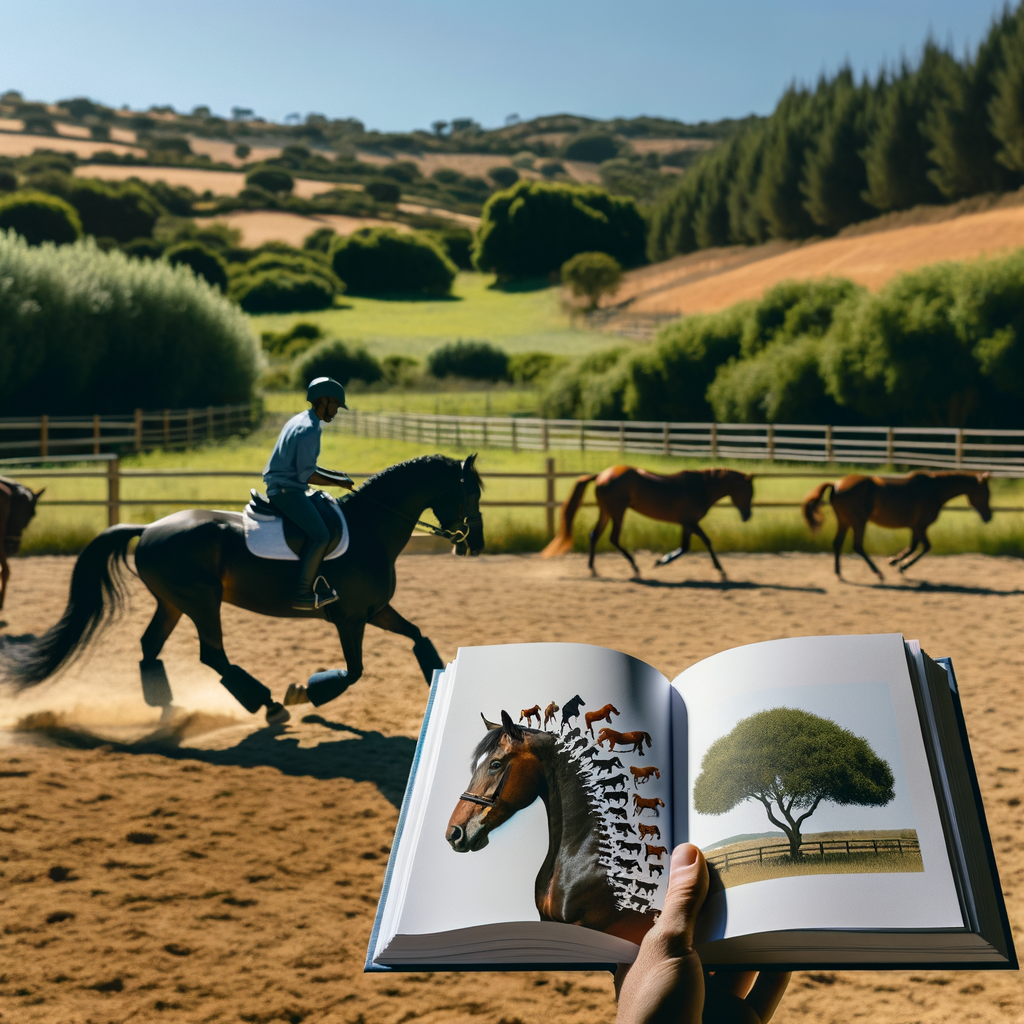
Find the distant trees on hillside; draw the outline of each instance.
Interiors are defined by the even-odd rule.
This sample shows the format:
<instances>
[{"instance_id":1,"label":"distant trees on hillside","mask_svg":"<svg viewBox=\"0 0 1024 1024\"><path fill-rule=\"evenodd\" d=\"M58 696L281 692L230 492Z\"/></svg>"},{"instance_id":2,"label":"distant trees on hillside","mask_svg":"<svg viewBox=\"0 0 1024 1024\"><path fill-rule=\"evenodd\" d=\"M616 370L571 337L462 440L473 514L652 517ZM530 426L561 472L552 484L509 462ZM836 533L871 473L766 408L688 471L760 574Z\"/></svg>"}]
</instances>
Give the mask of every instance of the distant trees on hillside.
<instances>
[{"instance_id":1,"label":"distant trees on hillside","mask_svg":"<svg viewBox=\"0 0 1024 1024\"><path fill-rule=\"evenodd\" d=\"M849 67L812 88L789 88L769 118L754 123L704 156L658 204L651 219L648 254L653 261L711 246L760 243L770 238L796 239L835 233L847 225L889 211L1017 188L1024 184L1024 5L1003 12L973 55L961 60L929 40L918 64L883 73L876 81L856 82Z\"/></svg>"}]
</instances>

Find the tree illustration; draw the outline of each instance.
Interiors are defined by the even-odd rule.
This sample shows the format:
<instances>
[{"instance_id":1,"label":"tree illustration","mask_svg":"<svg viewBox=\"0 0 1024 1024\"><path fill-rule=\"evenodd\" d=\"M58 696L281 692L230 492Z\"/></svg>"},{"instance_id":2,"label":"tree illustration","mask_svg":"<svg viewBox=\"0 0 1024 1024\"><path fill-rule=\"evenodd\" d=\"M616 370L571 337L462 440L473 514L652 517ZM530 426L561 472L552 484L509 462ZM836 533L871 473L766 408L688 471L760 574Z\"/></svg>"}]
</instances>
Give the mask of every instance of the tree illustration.
<instances>
[{"instance_id":1,"label":"tree illustration","mask_svg":"<svg viewBox=\"0 0 1024 1024\"><path fill-rule=\"evenodd\" d=\"M731 732L715 741L706 751L693 790L694 807L700 814L719 815L727 812L745 800L754 799L762 803L770 821L788 835L791 858L800 858L801 827L824 800L841 805L883 806L894 800L893 775L888 763L875 754L868 742L832 721L801 710L781 707L759 712L738 722Z\"/></svg>"}]
</instances>

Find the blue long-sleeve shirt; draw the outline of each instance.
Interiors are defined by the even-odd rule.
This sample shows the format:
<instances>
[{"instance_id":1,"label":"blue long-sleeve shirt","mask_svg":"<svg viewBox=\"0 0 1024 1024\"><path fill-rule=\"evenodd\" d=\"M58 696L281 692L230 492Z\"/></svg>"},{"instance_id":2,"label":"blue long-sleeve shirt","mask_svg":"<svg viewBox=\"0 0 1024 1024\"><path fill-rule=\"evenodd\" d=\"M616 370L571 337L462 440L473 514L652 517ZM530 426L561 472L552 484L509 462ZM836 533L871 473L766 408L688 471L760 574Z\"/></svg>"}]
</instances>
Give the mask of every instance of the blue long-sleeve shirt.
<instances>
[{"instance_id":1,"label":"blue long-sleeve shirt","mask_svg":"<svg viewBox=\"0 0 1024 1024\"><path fill-rule=\"evenodd\" d=\"M317 459L320 453L322 422L311 408L291 418L282 429L277 441L263 472L263 477L269 497L285 489L306 489L310 478L316 470Z\"/></svg>"}]
</instances>

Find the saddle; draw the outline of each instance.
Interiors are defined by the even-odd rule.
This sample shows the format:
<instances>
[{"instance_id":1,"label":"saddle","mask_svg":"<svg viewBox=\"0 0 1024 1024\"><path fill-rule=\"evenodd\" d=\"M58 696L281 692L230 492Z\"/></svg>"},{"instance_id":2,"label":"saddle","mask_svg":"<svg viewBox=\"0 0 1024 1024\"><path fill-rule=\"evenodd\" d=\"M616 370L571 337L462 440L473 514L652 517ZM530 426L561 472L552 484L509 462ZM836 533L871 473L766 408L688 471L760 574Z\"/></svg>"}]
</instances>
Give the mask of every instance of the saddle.
<instances>
[{"instance_id":1,"label":"saddle","mask_svg":"<svg viewBox=\"0 0 1024 1024\"><path fill-rule=\"evenodd\" d=\"M297 560L307 535L291 520L280 511L264 494L253 488L250 492L251 497L243 512L247 543L253 552L263 557L278 558L289 558L287 554L261 550L261 545L256 544L254 534L271 526L271 532L277 533L283 527L283 540ZM348 548L348 528L339 503L325 491L314 490L309 497L329 532L330 538L324 558L339 557Z\"/></svg>"}]
</instances>

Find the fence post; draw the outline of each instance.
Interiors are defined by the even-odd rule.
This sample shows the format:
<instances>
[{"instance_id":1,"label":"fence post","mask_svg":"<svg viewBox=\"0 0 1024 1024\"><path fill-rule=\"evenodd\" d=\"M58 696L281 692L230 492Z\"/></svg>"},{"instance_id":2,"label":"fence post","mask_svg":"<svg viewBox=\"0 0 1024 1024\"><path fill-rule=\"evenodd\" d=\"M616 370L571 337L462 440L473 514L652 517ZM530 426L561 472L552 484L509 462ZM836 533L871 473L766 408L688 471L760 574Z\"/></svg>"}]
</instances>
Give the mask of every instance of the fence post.
<instances>
[{"instance_id":1,"label":"fence post","mask_svg":"<svg viewBox=\"0 0 1024 1024\"><path fill-rule=\"evenodd\" d=\"M193 445L193 437L194 427L193 410L190 406L186 411L186 449L191 449Z\"/></svg>"},{"instance_id":2,"label":"fence post","mask_svg":"<svg viewBox=\"0 0 1024 1024\"><path fill-rule=\"evenodd\" d=\"M119 458L116 456L108 462L107 485L108 527L115 526L119 523Z\"/></svg>"},{"instance_id":3,"label":"fence post","mask_svg":"<svg viewBox=\"0 0 1024 1024\"><path fill-rule=\"evenodd\" d=\"M670 432L670 424L666 421L663 425L663 453L666 457L671 455Z\"/></svg>"},{"instance_id":4,"label":"fence post","mask_svg":"<svg viewBox=\"0 0 1024 1024\"><path fill-rule=\"evenodd\" d=\"M208 406L206 411L207 427L207 440L213 440L214 436L213 406Z\"/></svg>"},{"instance_id":5,"label":"fence post","mask_svg":"<svg viewBox=\"0 0 1024 1024\"><path fill-rule=\"evenodd\" d=\"M833 450L832 427L830 424L825 427L825 438L826 460L827 464L833 462Z\"/></svg>"},{"instance_id":6,"label":"fence post","mask_svg":"<svg viewBox=\"0 0 1024 1024\"><path fill-rule=\"evenodd\" d=\"M511 445L513 453L518 451L517 434L517 420L512 417L511 424Z\"/></svg>"},{"instance_id":7,"label":"fence post","mask_svg":"<svg viewBox=\"0 0 1024 1024\"><path fill-rule=\"evenodd\" d=\"M955 463L959 468L962 464L963 444L963 428L957 428L956 433L955 456Z\"/></svg>"},{"instance_id":8,"label":"fence post","mask_svg":"<svg viewBox=\"0 0 1024 1024\"><path fill-rule=\"evenodd\" d=\"M48 422L49 418L47 414L42 414L40 418L40 456L45 458L48 454Z\"/></svg>"},{"instance_id":9,"label":"fence post","mask_svg":"<svg viewBox=\"0 0 1024 1024\"><path fill-rule=\"evenodd\" d=\"M141 450L143 441L143 412L140 408L136 408L134 416L134 447L136 451Z\"/></svg>"},{"instance_id":10,"label":"fence post","mask_svg":"<svg viewBox=\"0 0 1024 1024\"><path fill-rule=\"evenodd\" d=\"M894 428L890 426L887 429L887 462L890 466L894 464Z\"/></svg>"},{"instance_id":11,"label":"fence post","mask_svg":"<svg viewBox=\"0 0 1024 1024\"><path fill-rule=\"evenodd\" d=\"M170 443L170 409L165 409L163 413L163 425L164 447L169 449Z\"/></svg>"},{"instance_id":12,"label":"fence post","mask_svg":"<svg viewBox=\"0 0 1024 1024\"><path fill-rule=\"evenodd\" d=\"M101 423L101 419L99 414L94 414L93 419L93 454L100 454Z\"/></svg>"},{"instance_id":13,"label":"fence post","mask_svg":"<svg viewBox=\"0 0 1024 1024\"><path fill-rule=\"evenodd\" d=\"M488 447L488 424L489 420L487 416L482 419L482 447Z\"/></svg>"},{"instance_id":14,"label":"fence post","mask_svg":"<svg viewBox=\"0 0 1024 1024\"><path fill-rule=\"evenodd\" d=\"M768 461L774 462L775 457L774 424L769 423L767 427L767 437Z\"/></svg>"},{"instance_id":15,"label":"fence post","mask_svg":"<svg viewBox=\"0 0 1024 1024\"><path fill-rule=\"evenodd\" d=\"M581 453L585 453L585 420L580 420L580 449Z\"/></svg>"},{"instance_id":16,"label":"fence post","mask_svg":"<svg viewBox=\"0 0 1024 1024\"><path fill-rule=\"evenodd\" d=\"M555 532L555 519L554 515L556 498L555 493L556 478L555 473L555 459L548 457L546 461L546 504L545 511L547 536L549 540L553 539Z\"/></svg>"},{"instance_id":17,"label":"fence post","mask_svg":"<svg viewBox=\"0 0 1024 1024\"><path fill-rule=\"evenodd\" d=\"M710 429L710 455L712 459L717 459L718 455L718 446L717 423L713 422Z\"/></svg>"},{"instance_id":18,"label":"fence post","mask_svg":"<svg viewBox=\"0 0 1024 1024\"><path fill-rule=\"evenodd\" d=\"M619 422L619 451L621 457L625 454L625 423L621 419Z\"/></svg>"},{"instance_id":19,"label":"fence post","mask_svg":"<svg viewBox=\"0 0 1024 1024\"><path fill-rule=\"evenodd\" d=\"M541 422L542 428L542 450L545 452L549 450L549 426L548 421L545 417Z\"/></svg>"}]
</instances>

